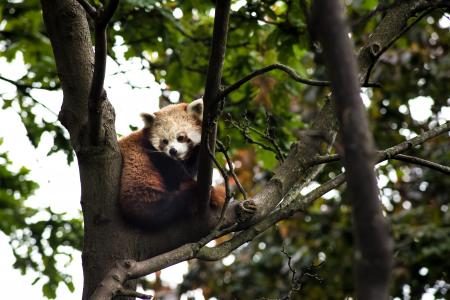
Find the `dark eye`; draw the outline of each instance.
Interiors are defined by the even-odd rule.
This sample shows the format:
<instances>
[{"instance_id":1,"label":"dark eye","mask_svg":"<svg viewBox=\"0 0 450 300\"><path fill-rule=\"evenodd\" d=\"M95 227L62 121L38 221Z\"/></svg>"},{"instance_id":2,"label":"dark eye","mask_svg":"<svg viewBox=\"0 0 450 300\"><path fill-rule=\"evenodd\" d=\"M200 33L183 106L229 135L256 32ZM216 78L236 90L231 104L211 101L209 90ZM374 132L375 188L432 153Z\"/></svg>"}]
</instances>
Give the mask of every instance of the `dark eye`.
<instances>
[{"instance_id":1,"label":"dark eye","mask_svg":"<svg viewBox=\"0 0 450 300\"><path fill-rule=\"evenodd\" d=\"M162 140L163 144L167 145L169 142L167 139L164 139Z\"/></svg>"},{"instance_id":2,"label":"dark eye","mask_svg":"<svg viewBox=\"0 0 450 300\"><path fill-rule=\"evenodd\" d=\"M185 137L183 136L178 136L177 139L178 142L183 142L185 139Z\"/></svg>"}]
</instances>

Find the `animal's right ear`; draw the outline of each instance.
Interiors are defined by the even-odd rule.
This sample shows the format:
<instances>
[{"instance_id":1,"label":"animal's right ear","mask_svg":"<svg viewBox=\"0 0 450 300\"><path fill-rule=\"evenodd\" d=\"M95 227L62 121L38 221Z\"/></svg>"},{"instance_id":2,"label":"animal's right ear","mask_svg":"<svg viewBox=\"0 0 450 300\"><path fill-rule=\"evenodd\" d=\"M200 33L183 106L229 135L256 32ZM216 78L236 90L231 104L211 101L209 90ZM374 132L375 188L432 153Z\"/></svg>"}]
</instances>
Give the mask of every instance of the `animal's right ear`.
<instances>
[{"instance_id":1,"label":"animal's right ear","mask_svg":"<svg viewBox=\"0 0 450 300\"><path fill-rule=\"evenodd\" d=\"M140 115L142 118L144 122L144 128L149 128L152 126L154 119L155 121L156 116L154 114L150 113L141 113Z\"/></svg>"},{"instance_id":2,"label":"animal's right ear","mask_svg":"<svg viewBox=\"0 0 450 300\"><path fill-rule=\"evenodd\" d=\"M193 116L197 118L201 121L202 121L203 115L203 100L204 99L200 98L188 104L187 108L186 109L188 114Z\"/></svg>"}]
</instances>

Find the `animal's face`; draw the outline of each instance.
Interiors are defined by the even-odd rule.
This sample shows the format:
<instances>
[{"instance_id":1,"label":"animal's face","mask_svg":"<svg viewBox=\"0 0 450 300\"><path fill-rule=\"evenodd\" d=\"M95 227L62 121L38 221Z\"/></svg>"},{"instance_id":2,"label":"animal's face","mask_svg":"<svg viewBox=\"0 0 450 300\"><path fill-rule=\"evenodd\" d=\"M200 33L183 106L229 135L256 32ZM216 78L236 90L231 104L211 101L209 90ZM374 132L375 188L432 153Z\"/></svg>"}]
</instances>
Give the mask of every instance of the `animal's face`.
<instances>
[{"instance_id":1,"label":"animal's face","mask_svg":"<svg viewBox=\"0 0 450 300\"><path fill-rule=\"evenodd\" d=\"M145 127L150 129L149 134L149 140L153 147L158 150L175 159L182 160L188 159L191 155L194 148L200 144L201 136L201 124L203 108L203 101L200 99L193 102L188 105L184 104L171 105L164 108L152 115L148 114L142 114L145 123Z\"/></svg>"}]
</instances>

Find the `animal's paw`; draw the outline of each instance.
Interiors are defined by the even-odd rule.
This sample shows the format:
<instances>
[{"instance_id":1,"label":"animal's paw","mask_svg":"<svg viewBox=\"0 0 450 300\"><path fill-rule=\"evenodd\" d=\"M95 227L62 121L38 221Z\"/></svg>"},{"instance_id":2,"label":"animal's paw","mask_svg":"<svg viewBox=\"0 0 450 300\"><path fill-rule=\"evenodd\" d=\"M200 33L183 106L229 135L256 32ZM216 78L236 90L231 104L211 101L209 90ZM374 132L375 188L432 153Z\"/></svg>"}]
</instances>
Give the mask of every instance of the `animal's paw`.
<instances>
[{"instance_id":1,"label":"animal's paw","mask_svg":"<svg viewBox=\"0 0 450 300\"><path fill-rule=\"evenodd\" d=\"M244 200L246 201L239 202L239 204L236 208L238 218L239 222L245 222L252 218L257 211L257 207L254 201L252 200Z\"/></svg>"}]
</instances>

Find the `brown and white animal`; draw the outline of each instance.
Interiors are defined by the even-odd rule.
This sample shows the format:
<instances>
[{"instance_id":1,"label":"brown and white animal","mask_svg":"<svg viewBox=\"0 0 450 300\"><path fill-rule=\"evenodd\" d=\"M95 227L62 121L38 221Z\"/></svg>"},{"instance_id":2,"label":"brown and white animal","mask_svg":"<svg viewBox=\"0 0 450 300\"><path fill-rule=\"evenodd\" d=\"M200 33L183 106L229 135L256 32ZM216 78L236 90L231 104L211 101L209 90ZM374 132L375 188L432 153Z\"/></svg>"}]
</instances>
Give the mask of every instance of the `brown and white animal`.
<instances>
[{"instance_id":1,"label":"brown and white animal","mask_svg":"<svg viewBox=\"0 0 450 300\"><path fill-rule=\"evenodd\" d=\"M141 113L145 124L144 128L130 134L118 141L123 158L119 203L122 213L128 221L148 230L155 230L168 225L168 223L189 215L193 213L193 203L198 197L198 186L195 180L198 167L199 146L201 138L201 130L203 107L202 99L198 99L189 104L183 103L167 106L153 114ZM226 195L222 186L212 188L211 195L211 205L218 207L222 206Z\"/></svg>"}]
</instances>

